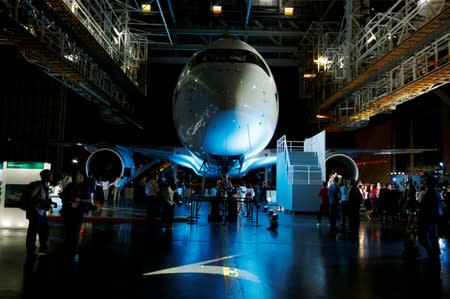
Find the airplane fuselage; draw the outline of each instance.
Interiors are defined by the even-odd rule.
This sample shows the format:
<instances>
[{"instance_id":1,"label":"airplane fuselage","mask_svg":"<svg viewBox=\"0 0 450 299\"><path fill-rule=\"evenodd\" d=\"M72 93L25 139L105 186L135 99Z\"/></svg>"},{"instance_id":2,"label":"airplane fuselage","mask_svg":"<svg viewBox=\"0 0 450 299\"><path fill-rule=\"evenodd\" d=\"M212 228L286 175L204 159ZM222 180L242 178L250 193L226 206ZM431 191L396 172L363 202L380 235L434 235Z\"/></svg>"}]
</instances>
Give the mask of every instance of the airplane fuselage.
<instances>
[{"instance_id":1,"label":"airplane fuselage","mask_svg":"<svg viewBox=\"0 0 450 299\"><path fill-rule=\"evenodd\" d=\"M271 71L259 53L247 44L239 40L221 39L212 43L203 50L195 54L184 68L178 80L173 99L173 118L176 129L181 142L191 153L206 161L211 161L211 157L229 159L244 159L253 157L264 149L270 141L275 131L279 113L277 88Z\"/></svg>"}]
</instances>

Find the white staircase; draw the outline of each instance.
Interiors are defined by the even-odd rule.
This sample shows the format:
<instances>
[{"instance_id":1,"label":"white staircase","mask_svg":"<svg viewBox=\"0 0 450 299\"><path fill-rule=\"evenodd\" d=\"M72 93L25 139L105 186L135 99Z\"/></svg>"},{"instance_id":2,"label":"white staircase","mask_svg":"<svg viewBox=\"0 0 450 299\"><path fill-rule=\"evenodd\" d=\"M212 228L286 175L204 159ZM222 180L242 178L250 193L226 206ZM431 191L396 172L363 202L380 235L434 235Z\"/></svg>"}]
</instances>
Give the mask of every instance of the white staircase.
<instances>
[{"instance_id":1,"label":"white staircase","mask_svg":"<svg viewBox=\"0 0 450 299\"><path fill-rule=\"evenodd\" d=\"M317 212L319 205L317 194L322 185L324 169L322 169L317 152L305 152L303 142L299 141L288 141L284 136L278 140L277 149L277 176L276 180L277 198L277 204L283 207L285 210L293 212Z\"/></svg>"}]
</instances>

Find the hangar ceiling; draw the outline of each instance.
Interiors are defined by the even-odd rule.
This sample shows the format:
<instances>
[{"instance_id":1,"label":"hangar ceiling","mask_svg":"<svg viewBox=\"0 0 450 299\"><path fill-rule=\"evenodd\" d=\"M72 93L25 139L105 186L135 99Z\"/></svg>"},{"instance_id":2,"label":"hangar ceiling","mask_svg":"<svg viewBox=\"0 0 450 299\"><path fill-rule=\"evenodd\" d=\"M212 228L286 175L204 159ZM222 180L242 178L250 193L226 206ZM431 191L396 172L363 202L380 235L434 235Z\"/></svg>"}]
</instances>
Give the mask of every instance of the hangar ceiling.
<instances>
[{"instance_id":1,"label":"hangar ceiling","mask_svg":"<svg viewBox=\"0 0 450 299\"><path fill-rule=\"evenodd\" d=\"M428 91L437 89L449 82L450 74L449 63L450 23L449 0L358 1L345 0L224 0L220 1L190 0L111 1L103 0L37 0L11 1L0 2L0 43L16 45L26 59L85 98L100 105L105 119L111 123L140 125L133 119L134 103L147 95L146 74L153 63L185 63L192 54L213 40L222 37L238 38L247 42L258 50L271 66L297 67L301 76L299 93L309 104L312 120L324 122L325 129L330 131L351 130L366 125L369 118ZM221 6L221 13L215 13L212 6ZM322 118L314 119L318 113Z\"/></svg>"}]
</instances>

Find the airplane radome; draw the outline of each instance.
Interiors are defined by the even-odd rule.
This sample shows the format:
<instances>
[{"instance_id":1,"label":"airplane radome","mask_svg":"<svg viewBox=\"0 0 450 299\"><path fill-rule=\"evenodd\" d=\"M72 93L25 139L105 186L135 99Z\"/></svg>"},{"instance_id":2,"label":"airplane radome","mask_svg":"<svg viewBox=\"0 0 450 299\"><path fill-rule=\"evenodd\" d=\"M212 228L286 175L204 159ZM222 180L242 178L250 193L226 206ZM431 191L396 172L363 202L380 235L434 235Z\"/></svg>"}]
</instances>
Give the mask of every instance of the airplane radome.
<instances>
[{"instance_id":1,"label":"airplane radome","mask_svg":"<svg viewBox=\"0 0 450 299\"><path fill-rule=\"evenodd\" d=\"M243 175L252 169L274 164L276 160L275 154L265 149L273 136L278 121L279 107L277 88L270 69L262 57L254 48L242 41L230 39L218 39L193 55L180 74L174 91L172 111L174 124L179 138L184 148L177 148L121 147L117 151L113 148L103 149L99 148L89 156L86 166L86 171L104 177L134 174L134 169L126 170L130 165L121 165L114 175L103 173L96 160L105 159L96 155L108 154L111 160L113 152L121 162L130 160L122 156L130 154L134 151L159 159L168 160L180 165L191 168L196 174L205 176L234 175Z\"/></svg>"}]
</instances>

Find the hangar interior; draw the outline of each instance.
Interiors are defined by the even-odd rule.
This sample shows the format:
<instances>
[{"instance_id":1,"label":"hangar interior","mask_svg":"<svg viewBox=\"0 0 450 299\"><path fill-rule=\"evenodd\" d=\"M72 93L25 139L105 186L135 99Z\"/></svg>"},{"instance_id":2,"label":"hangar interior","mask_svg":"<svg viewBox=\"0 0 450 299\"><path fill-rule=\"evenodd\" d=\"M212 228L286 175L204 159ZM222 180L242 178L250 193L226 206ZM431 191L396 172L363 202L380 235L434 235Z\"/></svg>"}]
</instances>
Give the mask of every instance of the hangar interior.
<instances>
[{"instance_id":1,"label":"hangar interior","mask_svg":"<svg viewBox=\"0 0 450 299\"><path fill-rule=\"evenodd\" d=\"M450 103L448 85L450 74L450 5L448 0L359 1L271 0L173 1L169 0L133 1L73 1L1 1L0 6L0 47L3 70L1 105L1 159L6 160L43 160L51 162L61 172L69 143L91 141L108 143L141 141L148 134L149 118L155 118L159 107L165 107L163 100L153 94L155 87L150 79L171 68L183 65L192 54L217 38L228 37L244 40L255 48L278 73L294 69L298 77L294 99L285 102L288 107L302 106L303 126L309 129L297 138L307 138L323 130L329 133L330 147L375 148L438 148L438 151L417 157L414 153L404 156L391 155L382 158L364 155L357 160L361 175L370 180L379 180L372 173L386 173L398 169L413 171L429 168L439 160L450 163L449 125ZM425 140L424 135L431 136L432 141ZM161 142L158 136L153 142Z\"/></svg>"}]
</instances>

